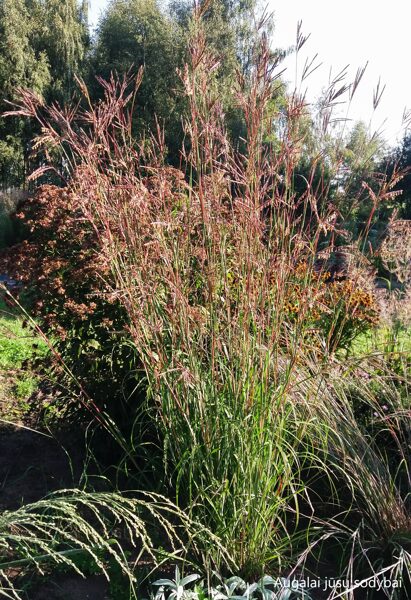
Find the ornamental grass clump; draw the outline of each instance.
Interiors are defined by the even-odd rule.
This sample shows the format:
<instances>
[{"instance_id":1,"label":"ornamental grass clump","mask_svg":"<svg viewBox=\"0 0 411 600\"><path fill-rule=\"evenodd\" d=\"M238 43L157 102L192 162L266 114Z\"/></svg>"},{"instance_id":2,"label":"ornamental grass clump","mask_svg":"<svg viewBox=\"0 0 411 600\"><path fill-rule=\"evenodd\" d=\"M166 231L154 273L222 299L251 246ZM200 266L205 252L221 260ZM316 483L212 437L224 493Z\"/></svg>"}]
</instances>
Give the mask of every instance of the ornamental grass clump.
<instances>
[{"instance_id":1,"label":"ornamental grass clump","mask_svg":"<svg viewBox=\"0 0 411 600\"><path fill-rule=\"evenodd\" d=\"M353 282L327 282L327 275L316 269L317 253L345 233L328 198L329 187L313 183L320 156L314 161L303 192L295 191L295 174L304 144L299 124L306 111L303 97L291 96L285 111L273 112L271 101L279 81L278 59L273 59L264 35L255 46L255 64L248 77L239 77L237 96L246 131L241 151L232 146L225 131L225 118L217 93L218 60L208 50L201 24L202 8L198 8L192 27L188 62L180 74L189 108L180 170L167 165L163 129L139 141L132 137L133 101L142 77L102 81L104 100L92 107L84 84L80 83L84 101L69 108L45 107L33 93L24 92L17 113L39 119L43 133L37 145L60 151L71 197L77 201L79 218L91 224L97 241L97 254L106 285L110 286L105 299L121 304L126 314L126 327L144 373L147 394L146 413L155 425L159 439L149 448L154 455L160 442L163 470L157 473L161 482L193 519L212 531L222 543L203 546L199 555L203 564L240 570L243 574L261 574L266 564L283 571L301 536L298 528L301 504L310 512L309 475L321 468L328 475L324 457L330 446L329 436L337 422L321 409L335 392L324 384L327 377L340 375L334 365L339 348L346 347L356 332L372 325L376 317L371 298ZM391 183L381 179L379 192L373 191L373 201L389 196Z\"/></svg>"},{"instance_id":2,"label":"ornamental grass clump","mask_svg":"<svg viewBox=\"0 0 411 600\"><path fill-rule=\"evenodd\" d=\"M57 567L85 578L90 568L102 574L109 581L114 567L128 583L130 598L137 598L136 584L138 576L133 567L141 561L148 561L153 566L160 564L165 552L164 547L160 550L151 530L154 522L157 536L161 532L163 546L167 543L170 553L181 554L187 545L194 547L205 536L210 536L210 542L219 547L219 540L210 532L205 530L200 523L191 522L186 514L166 498L158 494L139 491L127 495L114 492L89 492L79 489L69 489L56 492L39 501L21 507L12 511L3 511L0 517L0 595L15 600L25 599L24 586L28 574L35 572L44 577ZM125 550L125 546L134 549L133 562Z\"/></svg>"},{"instance_id":3,"label":"ornamental grass clump","mask_svg":"<svg viewBox=\"0 0 411 600\"><path fill-rule=\"evenodd\" d=\"M371 598L375 586L383 587L386 598L405 598L409 596L411 580L411 520L409 491L411 486L410 421L409 397L404 396L396 384L392 373L380 356L371 356L360 358L356 357L333 366L338 371L323 378L323 395L318 394L315 406L310 402L308 408L316 417L320 428L327 426L327 449L323 458L330 478L334 483L334 493L327 498L321 496L321 510L316 509L311 523L312 531L318 530L299 559L297 570L304 571L306 567L320 573L332 569L333 577L347 582L346 591L348 597L360 588L367 588Z\"/></svg>"}]
</instances>

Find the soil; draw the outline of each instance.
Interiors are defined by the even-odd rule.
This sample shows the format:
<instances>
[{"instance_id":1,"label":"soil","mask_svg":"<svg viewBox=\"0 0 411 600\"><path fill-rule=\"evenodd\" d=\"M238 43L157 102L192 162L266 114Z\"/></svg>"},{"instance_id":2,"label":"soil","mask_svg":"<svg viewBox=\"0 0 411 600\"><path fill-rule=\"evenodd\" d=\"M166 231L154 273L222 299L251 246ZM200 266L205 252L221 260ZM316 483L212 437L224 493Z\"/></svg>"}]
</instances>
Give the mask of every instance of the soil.
<instances>
[{"instance_id":1,"label":"soil","mask_svg":"<svg viewBox=\"0 0 411 600\"><path fill-rule=\"evenodd\" d=\"M49 493L58 489L75 486L76 478L81 467L80 455L76 457L69 449L65 449L61 442L48 433L38 432L23 425L17 426L11 424L1 423L0 428L0 510L19 508L23 504L35 502Z\"/></svg>"},{"instance_id":2,"label":"soil","mask_svg":"<svg viewBox=\"0 0 411 600\"><path fill-rule=\"evenodd\" d=\"M111 600L107 590L107 582L103 575L89 577L85 579L77 576L63 576L59 578L54 578L43 585L30 597L30 600Z\"/></svg>"}]
</instances>

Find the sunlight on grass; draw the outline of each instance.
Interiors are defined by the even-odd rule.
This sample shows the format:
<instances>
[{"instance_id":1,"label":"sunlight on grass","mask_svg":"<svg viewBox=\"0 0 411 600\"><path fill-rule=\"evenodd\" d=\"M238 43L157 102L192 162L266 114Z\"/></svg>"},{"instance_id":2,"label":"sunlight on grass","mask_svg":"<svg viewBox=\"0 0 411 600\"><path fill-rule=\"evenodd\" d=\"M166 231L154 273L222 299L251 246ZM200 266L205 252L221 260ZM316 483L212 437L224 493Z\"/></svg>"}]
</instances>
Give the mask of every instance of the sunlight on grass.
<instances>
[{"instance_id":1,"label":"sunlight on grass","mask_svg":"<svg viewBox=\"0 0 411 600\"><path fill-rule=\"evenodd\" d=\"M8 420L19 420L24 413L30 408L26 401L36 390L39 382L39 378L32 362L45 357L48 349L43 340L25 323L25 319L16 308L10 308L1 298L0 303L0 416Z\"/></svg>"}]
</instances>

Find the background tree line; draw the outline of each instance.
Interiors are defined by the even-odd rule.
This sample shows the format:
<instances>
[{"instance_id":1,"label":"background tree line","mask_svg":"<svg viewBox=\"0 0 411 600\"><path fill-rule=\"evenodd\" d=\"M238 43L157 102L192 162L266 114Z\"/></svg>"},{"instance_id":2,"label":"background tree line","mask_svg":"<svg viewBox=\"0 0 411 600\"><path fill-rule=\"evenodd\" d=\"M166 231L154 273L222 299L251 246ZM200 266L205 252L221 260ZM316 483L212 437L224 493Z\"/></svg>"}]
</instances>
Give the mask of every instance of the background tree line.
<instances>
[{"instance_id":1,"label":"background tree line","mask_svg":"<svg viewBox=\"0 0 411 600\"><path fill-rule=\"evenodd\" d=\"M193 3L189 0L170 0L166 4L156 0L111 0L92 37L88 27L88 0L0 0L0 112L4 112L17 97L19 88L33 89L47 102L66 103L76 92L75 76L83 78L89 88L92 102L101 100L102 89L96 78L108 79L113 71L119 74L135 72L143 66L144 76L134 108L134 125L137 133L142 134L159 126L164 128L168 162L176 165L180 162L179 149L184 136L182 119L187 107L181 91L181 71L187 56ZM204 18L207 42L221 63L216 82L232 140L239 146L245 130L237 105L236 84L239 74L246 79L255 64L255 41L259 34L271 37L274 29L274 18L267 18L262 31L256 32L256 15L263 13L259 0L212 0ZM370 135L365 124L359 123L342 139L322 138L313 115L308 112L295 133L296 144L300 145L298 165L295 174L295 188L303 187L304 175L315 157L321 154L324 145L332 145L341 158L341 170L337 177L329 172L330 190L335 200L348 181L357 180L359 196L363 179L369 180L374 171L387 172L395 162L405 169L411 164L411 137L406 135L399 147L389 152L378 137ZM0 117L0 184L4 191L12 187L25 187L27 175L34 165L29 163L32 152L32 141L38 131L26 120ZM411 185L407 178L402 184L405 193L395 201L400 217L411 218ZM271 102L272 112L281 112L287 87L280 80ZM359 222L369 209L357 198L357 214ZM276 49L272 54L272 61L279 60L284 53ZM266 143L275 143L276 132L274 128ZM350 200L345 196L341 211L353 212L345 206Z\"/></svg>"},{"instance_id":2,"label":"background tree line","mask_svg":"<svg viewBox=\"0 0 411 600\"><path fill-rule=\"evenodd\" d=\"M54 102L65 103L71 98L76 88L74 76L82 77L90 89L92 102L99 101L101 91L95 77L108 79L113 72L120 74L144 68L144 78L135 108L135 127L139 132L152 127L158 121L165 130L171 158L182 137L181 119L184 108L180 93L181 83L177 71L183 67L190 27L191 2L173 0L166 9L156 0L112 0L99 24L95 36L90 36L87 14L88 0L2 0L0 4L0 109L2 114L18 94L19 87L33 89L48 103ZM237 69L246 71L251 63L253 28L252 14L257 0L216 0L207 12L207 34L209 42L223 62L219 82L226 109L232 112L233 128L236 121L233 106L233 81ZM36 132L30 124L22 120L0 118L0 180L3 188L25 185L32 140Z\"/></svg>"}]
</instances>

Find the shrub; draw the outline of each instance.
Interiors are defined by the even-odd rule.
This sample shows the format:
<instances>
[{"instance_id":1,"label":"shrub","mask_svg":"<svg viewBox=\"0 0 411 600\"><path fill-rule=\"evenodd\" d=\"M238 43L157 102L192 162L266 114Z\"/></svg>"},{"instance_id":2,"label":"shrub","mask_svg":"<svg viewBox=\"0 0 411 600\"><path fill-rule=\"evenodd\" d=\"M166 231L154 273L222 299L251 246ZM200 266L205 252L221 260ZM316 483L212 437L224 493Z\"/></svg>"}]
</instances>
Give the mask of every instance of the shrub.
<instances>
[{"instance_id":1,"label":"shrub","mask_svg":"<svg viewBox=\"0 0 411 600\"><path fill-rule=\"evenodd\" d=\"M102 262L96 249L97 238L93 229L82 217L81 207L72 193L67 189L49 185L43 185L21 205L17 216L27 232L23 241L3 252L1 259L2 269L24 284L24 296L31 304L31 311L38 319L39 325L54 343L55 350L86 392L94 396L100 406L110 403L110 410L120 418L122 402L135 386L128 376L135 367L134 353L127 343L126 313L115 299L109 298L102 293L106 285L107 269Z\"/></svg>"},{"instance_id":2,"label":"shrub","mask_svg":"<svg viewBox=\"0 0 411 600\"><path fill-rule=\"evenodd\" d=\"M305 314L304 318L307 324L305 343L314 346L319 353L333 354L340 349L348 349L356 337L365 332L378 322L378 308L373 293L362 287L358 279L346 278L332 280L330 272L322 270L316 271L306 263L299 263L292 275L292 282L287 291L288 301L285 314L288 323L292 323L298 320L300 313Z\"/></svg>"}]
</instances>

